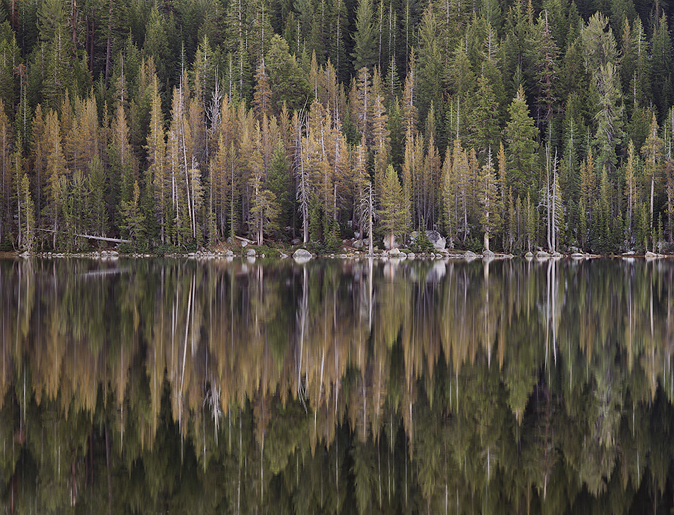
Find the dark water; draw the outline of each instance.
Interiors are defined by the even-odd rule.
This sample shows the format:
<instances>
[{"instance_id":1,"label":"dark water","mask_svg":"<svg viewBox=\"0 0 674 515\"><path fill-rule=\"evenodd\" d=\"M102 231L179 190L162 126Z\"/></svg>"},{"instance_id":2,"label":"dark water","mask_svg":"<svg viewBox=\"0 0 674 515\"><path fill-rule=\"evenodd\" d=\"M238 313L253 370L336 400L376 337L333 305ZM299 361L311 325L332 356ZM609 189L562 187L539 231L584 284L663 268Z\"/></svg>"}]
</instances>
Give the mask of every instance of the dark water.
<instances>
[{"instance_id":1,"label":"dark water","mask_svg":"<svg viewBox=\"0 0 674 515\"><path fill-rule=\"evenodd\" d=\"M122 260L111 262L80 260L0 261L0 513L223 513L314 514L325 513L669 513L673 506L674 382L671 359L674 336L674 262L662 261L454 262L284 262Z\"/></svg>"}]
</instances>

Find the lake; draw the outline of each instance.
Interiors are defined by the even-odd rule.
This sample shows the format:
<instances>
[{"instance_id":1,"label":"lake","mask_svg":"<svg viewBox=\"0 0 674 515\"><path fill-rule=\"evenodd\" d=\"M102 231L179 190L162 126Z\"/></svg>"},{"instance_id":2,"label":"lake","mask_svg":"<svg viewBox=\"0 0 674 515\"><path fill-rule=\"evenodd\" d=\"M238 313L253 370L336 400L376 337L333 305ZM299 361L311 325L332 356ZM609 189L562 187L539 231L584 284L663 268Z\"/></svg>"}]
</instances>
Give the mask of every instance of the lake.
<instances>
[{"instance_id":1,"label":"lake","mask_svg":"<svg viewBox=\"0 0 674 515\"><path fill-rule=\"evenodd\" d=\"M370 513L668 513L673 508L674 380L671 357L674 344L674 260L447 261L313 260L303 265L290 260L119 260L60 259L0 260L0 506L13 513L265 513L269 514Z\"/></svg>"}]
</instances>

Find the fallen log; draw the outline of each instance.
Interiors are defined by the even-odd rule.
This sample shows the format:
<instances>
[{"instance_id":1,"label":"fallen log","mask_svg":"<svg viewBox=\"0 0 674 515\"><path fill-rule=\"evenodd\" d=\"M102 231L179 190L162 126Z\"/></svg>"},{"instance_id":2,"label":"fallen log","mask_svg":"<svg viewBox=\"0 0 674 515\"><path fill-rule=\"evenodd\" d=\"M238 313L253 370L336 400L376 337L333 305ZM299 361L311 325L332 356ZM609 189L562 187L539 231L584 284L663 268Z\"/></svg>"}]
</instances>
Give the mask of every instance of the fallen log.
<instances>
[{"instance_id":1,"label":"fallen log","mask_svg":"<svg viewBox=\"0 0 674 515\"><path fill-rule=\"evenodd\" d=\"M83 238L109 242L116 243L131 243L131 240L127 240L123 239L113 238L98 236L83 234L79 234L75 233L74 236ZM57 232L53 229L37 229L46 232L50 232L52 233Z\"/></svg>"}]
</instances>

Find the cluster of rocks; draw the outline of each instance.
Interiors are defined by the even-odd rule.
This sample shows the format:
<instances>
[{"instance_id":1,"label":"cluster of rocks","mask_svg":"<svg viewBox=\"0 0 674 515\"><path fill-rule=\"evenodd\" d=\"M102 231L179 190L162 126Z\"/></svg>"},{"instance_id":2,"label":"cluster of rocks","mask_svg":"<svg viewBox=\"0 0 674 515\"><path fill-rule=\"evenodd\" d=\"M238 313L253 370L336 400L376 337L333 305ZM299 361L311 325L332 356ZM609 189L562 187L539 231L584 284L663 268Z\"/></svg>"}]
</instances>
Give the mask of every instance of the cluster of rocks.
<instances>
[{"instance_id":1,"label":"cluster of rocks","mask_svg":"<svg viewBox=\"0 0 674 515\"><path fill-rule=\"evenodd\" d=\"M121 254L117 251L112 250L110 251L97 251L85 253L74 253L54 252L36 253L24 252L18 255L23 258L40 257L50 259L73 258L86 258L102 260L118 260ZM137 257L143 257L142 255Z\"/></svg>"},{"instance_id":2,"label":"cluster of rocks","mask_svg":"<svg viewBox=\"0 0 674 515\"><path fill-rule=\"evenodd\" d=\"M559 252L549 253L542 250L538 250L535 254L531 252L528 252L524 255L526 259L534 259L540 260L555 259L559 259L564 256Z\"/></svg>"},{"instance_id":3,"label":"cluster of rocks","mask_svg":"<svg viewBox=\"0 0 674 515\"><path fill-rule=\"evenodd\" d=\"M433 248L430 252L418 253L399 248L400 244L395 237L388 236L383 239L383 251L376 247L369 254L366 241L362 239L344 240L342 252L323 255L328 258L351 259L374 258L390 260L406 260L423 259L432 260L463 259L469 261L479 259L485 260L514 258L513 254L496 254L489 250L485 250L480 254L470 251L463 252L446 250L447 241L436 230L427 230L426 235ZM35 256L47 258L66 258L73 257L103 260L118 260L121 254L113 249L86 253L64 253L60 252L34 253L25 252L18 255L23 258L29 258ZM234 258L236 253L229 249L221 250L200 250L195 252L167 254L165 257L181 259L187 258L201 260L220 259L224 258L230 260ZM298 248L291 255L281 252L278 258L285 259L292 257L297 263L304 263L317 256L304 248ZM540 249L535 252L528 252L523 256L527 259L540 261L560 259L565 256L558 252L550 253ZM238 251L236 255L241 256L252 262L258 257L265 258L265 253L259 253L253 248L247 248L251 242L241 238L242 255ZM585 253L575 247L570 247L566 256L575 260L586 259L598 256ZM647 252L643 257L650 260L668 257L662 254ZM622 259L631 260L637 257L634 251L623 253ZM133 258L151 258L152 254L129 254ZM410 236L412 246L419 235L415 230ZM300 239L294 239L291 243L295 246L302 244Z\"/></svg>"},{"instance_id":4,"label":"cluster of rocks","mask_svg":"<svg viewBox=\"0 0 674 515\"><path fill-rule=\"evenodd\" d=\"M428 239L433 246L438 251L442 251L446 249L446 240L437 230L427 230L426 233ZM400 243L395 236L386 236L383 241L385 250L389 251L400 246ZM420 234L416 231L413 231L410 235L410 243L412 246Z\"/></svg>"}]
</instances>

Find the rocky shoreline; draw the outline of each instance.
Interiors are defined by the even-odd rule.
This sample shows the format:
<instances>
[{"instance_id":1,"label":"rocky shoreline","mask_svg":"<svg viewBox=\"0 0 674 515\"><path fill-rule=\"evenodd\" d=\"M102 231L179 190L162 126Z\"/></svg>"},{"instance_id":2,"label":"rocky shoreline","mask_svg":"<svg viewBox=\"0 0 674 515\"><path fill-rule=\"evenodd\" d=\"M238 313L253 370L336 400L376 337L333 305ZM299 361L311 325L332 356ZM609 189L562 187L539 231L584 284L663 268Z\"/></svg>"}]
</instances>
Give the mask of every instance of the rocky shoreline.
<instances>
[{"instance_id":1,"label":"rocky shoreline","mask_svg":"<svg viewBox=\"0 0 674 515\"><path fill-rule=\"evenodd\" d=\"M540 261L566 259L578 260L604 258L621 258L625 260L642 259L648 260L669 258L674 256L649 252L638 254L633 252L611 255L604 255L576 252L562 254L558 252L551 253L541 250L520 255L497 253L487 250L480 253L470 251L458 251L443 249L430 252L415 253L407 249L398 249L384 250L374 249L372 253L355 248L342 248L340 252L322 253L313 253L303 248L278 250L278 256L267 255L264 251L242 247L235 250L230 249L202 250L194 252L166 254L162 255L150 253L123 253L116 250L109 250L77 253L55 252L30 253L26 252L0 252L0 259L15 258L39 258L48 259L85 258L106 261L114 261L121 258L146 259L162 257L172 259L192 259L201 260L242 258L253 259L261 258L290 259L300 262L318 258L331 259L346 259L355 260L369 258L391 260L460 260L473 261L478 259L486 261L522 258L531 261Z\"/></svg>"}]
</instances>

